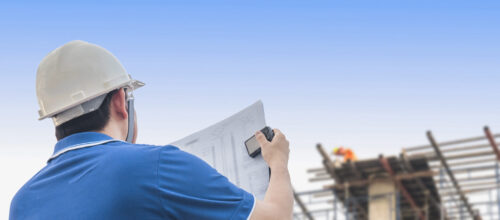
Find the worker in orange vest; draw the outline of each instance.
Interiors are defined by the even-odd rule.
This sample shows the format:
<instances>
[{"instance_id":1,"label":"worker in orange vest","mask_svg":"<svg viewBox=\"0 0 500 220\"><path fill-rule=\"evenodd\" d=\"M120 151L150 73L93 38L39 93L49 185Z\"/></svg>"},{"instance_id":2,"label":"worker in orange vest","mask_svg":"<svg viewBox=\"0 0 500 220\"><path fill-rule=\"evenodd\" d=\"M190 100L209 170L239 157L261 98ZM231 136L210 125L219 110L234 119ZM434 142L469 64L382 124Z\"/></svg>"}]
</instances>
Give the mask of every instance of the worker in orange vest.
<instances>
[{"instance_id":1,"label":"worker in orange vest","mask_svg":"<svg viewBox=\"0 0 500 220\"><path fill-rule=\"evenodd\" d=\"M346 162L349 160L354 161L352 162L357 161L357 158L354 152L349 148L339 147L335 147L333 151L333 154L337 156L343 156L344 158L344 162Z\"/></svg>"}]
</instances>

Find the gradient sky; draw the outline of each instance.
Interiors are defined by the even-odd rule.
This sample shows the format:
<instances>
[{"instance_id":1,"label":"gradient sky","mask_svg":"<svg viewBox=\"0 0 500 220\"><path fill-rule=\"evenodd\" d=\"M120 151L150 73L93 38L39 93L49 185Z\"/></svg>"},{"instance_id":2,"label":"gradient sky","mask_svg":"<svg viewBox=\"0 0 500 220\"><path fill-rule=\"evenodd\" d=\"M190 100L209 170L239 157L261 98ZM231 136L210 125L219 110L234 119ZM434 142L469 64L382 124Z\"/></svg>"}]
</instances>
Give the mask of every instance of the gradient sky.
<instances>
[{"instance_id":1,"label":"gradient sky","mask_svg":"<svg viewBox=\"0 0 500 220\"><path fill-rule=\"evenodd\" d=\"M35 82L36 66L48 52L69 41L78 39L101 45L115 54L134 78L144 81L148 85L135 92L139 124L139 142L160 145L169 143L221 120L258 100L263 99L268 125L282 129L292 143L290 167L294 185L298 190L309 188L304 169L321 165L315 145L319 141L329 149L341 145L353 148L360 158L374 157L381 153L388 155L398 154L403 146L426 144L425 131L431 129L439 141L481 135L483 125L489 125L494 132L500 132L500 27L500 1L449 1L247 1L107 1L69 3L65 1L0 3L0 92L3 96L0 117L1 124L0 173L3 177L0 192L0 218L7 218L11 198L20 187L44 165L56 142L51 120L38 122Z\"/></svg>"}]
</instances>

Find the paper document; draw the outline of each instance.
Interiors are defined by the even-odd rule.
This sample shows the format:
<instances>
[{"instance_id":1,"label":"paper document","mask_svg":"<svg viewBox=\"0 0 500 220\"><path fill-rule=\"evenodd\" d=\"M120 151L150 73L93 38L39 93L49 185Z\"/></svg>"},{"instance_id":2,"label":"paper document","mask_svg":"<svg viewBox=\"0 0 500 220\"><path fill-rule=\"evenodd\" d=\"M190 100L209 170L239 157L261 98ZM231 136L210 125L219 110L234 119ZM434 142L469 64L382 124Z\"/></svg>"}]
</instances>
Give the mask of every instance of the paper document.
<instances>
[{"instance_id":1,"label":"paper document","mask_svg":"<svg viewBox=\"0 0 500 220\"><path fill-rule=\"evenodd\" d=\"M259 199L263 199L269 182L269 169L261 154L253 158L248 155L244 142L258 131L266 126L263 105L260 100L254 104L246 108L234 115L203 130L195 133L171 144L180 148L180 149L195 155L202 159L213 167L220 173L228 178L232 183L249 192Z\"/></svg>"}]
</instances>

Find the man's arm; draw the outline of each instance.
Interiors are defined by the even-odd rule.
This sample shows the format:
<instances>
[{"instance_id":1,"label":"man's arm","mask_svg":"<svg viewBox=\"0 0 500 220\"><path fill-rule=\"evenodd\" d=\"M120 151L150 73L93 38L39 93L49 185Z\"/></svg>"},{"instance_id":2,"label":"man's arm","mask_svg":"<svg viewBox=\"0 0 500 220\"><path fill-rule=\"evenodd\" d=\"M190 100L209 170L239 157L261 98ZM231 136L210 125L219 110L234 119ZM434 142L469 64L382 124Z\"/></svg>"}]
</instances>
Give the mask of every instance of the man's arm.
<instances>
[{"instance_id":1,"label":"man's arm","mask_svg":"<svg viewBox=\"0 0 500 220\"><path fill-rule=\"evenodd\" d=\"M261 147L263 157L271 169L271 176L270 181L264 200L257 200L250 219L252 220L281 219L292 219L293 209L293 194L290 177L288 170L289 146L289 142L280 130L274 129L275 136L270 143L260 131L256 132L256 137Z\"/></svg>"}]
</instances>

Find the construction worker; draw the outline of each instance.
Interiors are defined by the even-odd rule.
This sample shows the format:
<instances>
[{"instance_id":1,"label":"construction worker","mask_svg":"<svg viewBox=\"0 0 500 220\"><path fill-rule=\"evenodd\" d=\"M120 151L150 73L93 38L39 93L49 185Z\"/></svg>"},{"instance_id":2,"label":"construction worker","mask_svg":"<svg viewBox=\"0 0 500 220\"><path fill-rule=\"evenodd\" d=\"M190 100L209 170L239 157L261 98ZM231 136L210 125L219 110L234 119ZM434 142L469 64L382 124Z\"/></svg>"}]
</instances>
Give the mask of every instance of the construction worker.
<instances>
[{"instance_id":1,"label":"construction worker","mask_svg":"<svg viewBox=\"0 0 500 220\"><path fill-rule=\"evenodd\" d=\"M333 151L333 154L337 156L342 156L344 160L344 162L351 161L357 161L357 158L354 152L349 148L339 147L335 147Z\"/></svg>"},{"instance_id":2,"label":"construction worker","mask_svg":"<svg viewBox=\"0 0 500 220\"><path fill-rule=\"evenodd\" d=\"M293 197L288 168L289 143L281 131L275 128L275 138L269 143L261 132L257 132L256 137L262 148L262 155L272 171L268 188L264 200L256 200L253 195L234 185L210 166L200 159L173 146L156 146L135 144L137 133L137 123L134 110L132 91L144 85L142 82L132 79L115 56L103 48L83 41L72 41L52 51L41 62L37 71L36 88L39 106L40 119L51 118L55 125L57 144L45 167L29 180L17 193L11 202L10 219L156 219L292 219Z\"/></svg>"}]
</instances>

